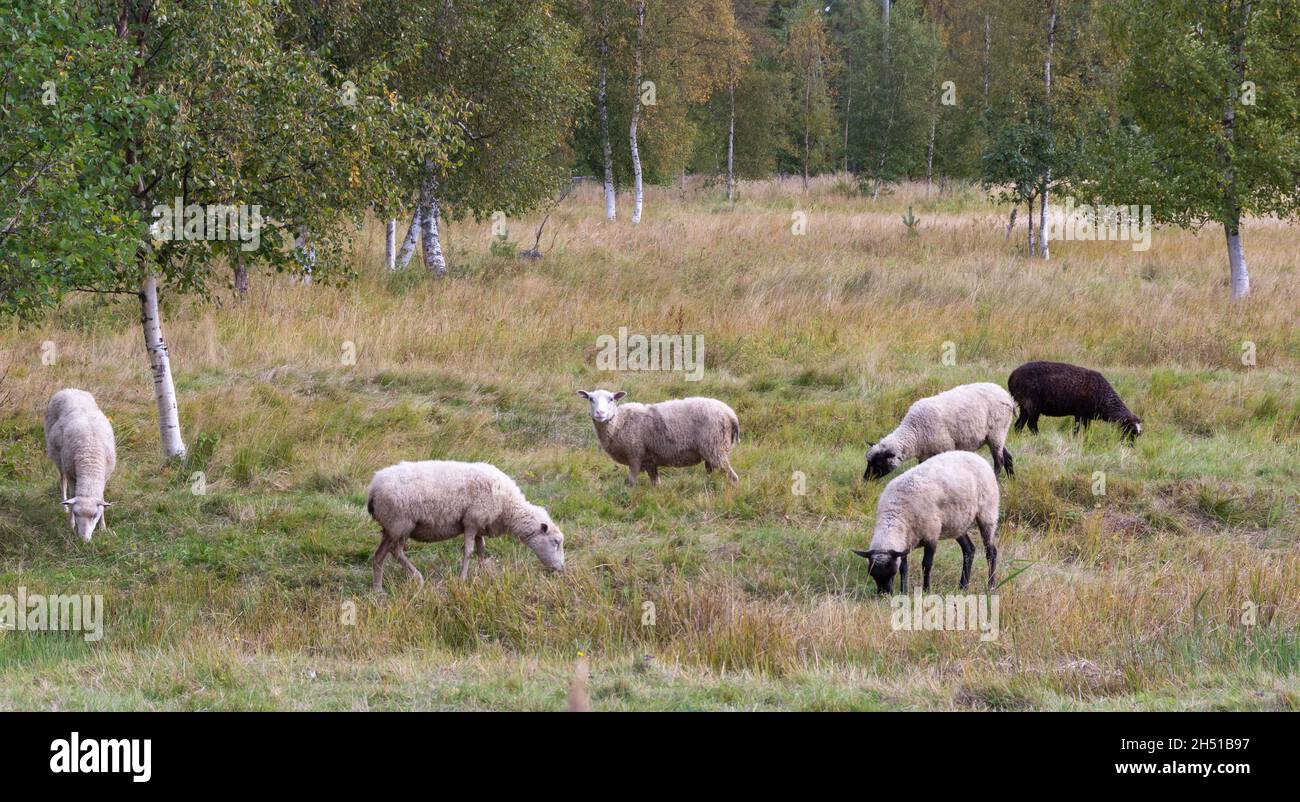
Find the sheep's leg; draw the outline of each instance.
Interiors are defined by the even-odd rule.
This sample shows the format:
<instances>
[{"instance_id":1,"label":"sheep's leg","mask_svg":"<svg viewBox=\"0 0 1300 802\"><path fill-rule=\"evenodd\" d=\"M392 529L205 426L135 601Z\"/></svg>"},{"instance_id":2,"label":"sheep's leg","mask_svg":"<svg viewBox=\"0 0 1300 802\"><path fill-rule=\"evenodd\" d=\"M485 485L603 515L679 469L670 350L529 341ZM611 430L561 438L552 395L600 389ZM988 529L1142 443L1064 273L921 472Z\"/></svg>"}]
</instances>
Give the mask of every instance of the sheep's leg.
<instances>
[{"instance_id":1,"label":"sheep's leg","mask_svg":"<svg viewBox=\"0 0 1300 802\"><path fill-rule=\"evenodd\" d=\"M487 559L488 557L485 546L486 538L481 535L475 536L475 557L481 561Z\"/></svg>"},{"instance_id":2,"label":"sheep's leg","mask_svg":"<svg viewBox=\"0 0 1300 802\"><path fill-rule=\"evenodd\" d=\"M1074 437L1078 435L1082 426L1082 418L1076 415L1072 434Z\"/></svg>"},{"instance_id":3,"label":"sheep's leg","mask_svg":"<svg viewBox=\"0 0 1300 802\"><path fill-rule=\"evenodd\" d=\"M925 545L924 550L922 568L923 566L923 591L929 593L930 585L931 570L936 547L932 545Z\"/></svg>"},{"instance_id":4,"label":"sheep's leg","mask_svg":"<svg viewBox=\"0 0 1300 802\"><path fill-rule=\"evenodd\" d=\"M1014 424L1014 430L1018 432L1022 431L1029 418L1029 412L1022 404L1018 417Z\"/></svg>"},{"instance_id":5,"label":"sheep's leg","mask_svg":"<svg viewBox=\"0 0 1300 802\"><path fill-rule=\"evenodd\" d=\"M388 554L393 548L396 542L385 529L381 537L381 542L372 559L373 567L373 590L377 593L384 593L382 583L384 562Z\"/></svg>"},{"instance_id":6,"label":"sheep's leg","mask_svg":"<svg viewBox=\"0 0 1300 802\"><path fill-rule=\"evenodd\" d=\"M1039 413L1035 412L1031 414L1031 415L1028 421L1028 426L1031 432L1036 435L1039 433L1038 426Z\"/></svg>"},{"instance_id":7,"label":"sheep's leg","mask_svg":"<svg viewBox=\"0 0 1300 802\"><path fill-rule=\"evenodd\" d=\"M475 547L476 533L467 529L464 535L463 559L462 561L461 578L463 582L468 579L469 570Z\"/></svg>"},{"instance_id":8,"label":"sheep's leg","mask_svg":"<svg viewBox=\"0 0 1300 802\"><path fill-rule=\"evenodd\" d=\"M635 487L636 479L641 467L639 460L631 459L628 464L628 477L626 481L628 487Z\"/></svg>"},{"instance_id":9,"label":"sheep's leg","mask_svg":"<svg viewBox=\"0 0 1300 802\"><path fill-rule=\"evenodd\" d=\"M963 590L967 589L974 558L975 548L968 535L963 535L956 539L962 550L962 570L960 582L960 588Z\"/></svg>"},{"instance_id":10,"label":"sheep's leg","mask_svg":"<svg viewBox=\"0 0 1300 802\"><path fill-rule=\"evenodd\" d=\"M649 477L652 485L659 485L659 479L656 465L652 464L645 465L645 470Z\"/></svg>"},{"instance_id":11,"label":"sheep's leg","mask_svg":"<svg viewBox=\"0 0 1300 802\"><path fill-rule=\"evenodd\" d=\"M905 595L907 592L907 584L908 570L907 565L908 561L908 557L905 555L900 558L899 576L900 578L900 592Z\"/></svg>"},{"instance_id":12,"label":"sheep's leg","mask_svg":"<svg viewBox=\"0 0 1300 802\"><path fill-rule=\"evenodd\" d=\"M730 464L728 456L723 455L719 461L719 466L728 476L730 481L733 485L737 485L739 481L739 477Z\"/></svg>"},{"instance_id":13,"label":"sheep's leg","mask_svg":"<svg viewBox=\"0 0 1300 802\"><path fill-rule=\"evenodd\" d=\"M990 517L977 516L977 522L985 549L985 553L989 568L988 587L991 591L995 587L996 565L997 560L996 535L996 515Z\"/></svg>"},{"instance_id":14,"label":"sheep's leg","mask_svg":"<svg viewBox=\"0 0 1300 802\"><path fill-rule=\"evenodd\" d=\"M60 501L66 500L68 497L68 478L60 468L60 482L61 490Z\"/></svg>"},{"instance_id":15,"label":"sheep's leg","mask_svg":"<svg viewBox=\"0 0 1300 802\"><path fill-rule=\"evenodd\" d=\"M995 475L1003 471L1003 466L1000 449L994 445L991 439L988 442L992 458L994 471Z\"/></svg>"},{"instance_id":16,"label":"sheep's leg","mask_svg":"<svg viewBox=\"0 0 1300 802\"><path fill-rule=\"evenodd\" d=\"M392 550L394 555L401 565L405 567L410 577L416 581L418 586L422 587L424 583L424 579L421 573L407 556L404 550L404 543L397 542Z\"/></svg>"},{"instance_id":17,"label":"sheep's leg","mask_svg":"<svg viewBox=\"0 0 1300 802\"><path fill-rule=\"evenodd\" d=\"M99 529L102 531L106 531L106 508L102 508L100 512L99 523Z\"/></svg>"}]
</instances>

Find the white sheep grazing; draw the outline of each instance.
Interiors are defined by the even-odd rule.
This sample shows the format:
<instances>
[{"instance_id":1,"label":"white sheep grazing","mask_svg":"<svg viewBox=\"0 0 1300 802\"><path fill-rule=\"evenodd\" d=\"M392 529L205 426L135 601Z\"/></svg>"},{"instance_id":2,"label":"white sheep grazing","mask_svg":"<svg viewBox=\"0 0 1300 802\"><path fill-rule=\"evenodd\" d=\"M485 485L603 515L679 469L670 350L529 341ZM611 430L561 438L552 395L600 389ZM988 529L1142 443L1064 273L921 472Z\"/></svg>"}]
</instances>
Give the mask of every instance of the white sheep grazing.
<instances>
[{"instance_id":1,"label":"white sheep grazing","mask_svg":"<svg viewBox=\"0 0 1300 802\"><path fill-rule=\"evenodd\" d=\"M989 445L995 471L1004 470L1009 475L1014 475L1012 455L1004 447L1015 409L1013 398L1005 389L994 383L975 383L960 386L913 403L896 429L869 448L864 479L882 478L913 457L923 462L936 454L954 450L975 451L985 444Z\"/></svg>"},{"instance_id":2,"label":"white sheep grazing","mask_svg":"<svg viewBox=\"0 0 1300 802\"><path fill-rule=\"evenodd\" d=\"M879 498L875 528L869 550L854 552L869 560L871 574L880 593L891 593L894 573L900 573L902 593L907 593L907 555L918 546L923 547L923 589L928 592L933 558L939 539L956 539L964 554L960 586L964 590L968 585L975 548L967 532L973 523L978 525L989 567L988 588L994 588L997 556L996 535L999 512L999 489L994 472L982 457L968 451L950 451L936 456L910 469L889 482Z\"/></svg>"},{"instance_id":3,"label":"white sheep grazing","mask_svg":"<svg viewBox=\"0 0 1300 802\"><path fill-rule=\"evenodd\" d=\"M653 485L658 483L658 467L689 467L703 462L708 473L718 468L725 472L734 485L740 479L729 463L729 453L740 437L738 416L727 404L711 398L693 397L650 404L630 403L619 406L616 402L627 394L602 390L580 391L576 393L589 401L591 415L599 441L606 452L617 463L629 467L628 486L634 486L639 471L645 469Z\"/></svg>"},{"instance_id":4,"label":"white sheep grazing","mask_svg":"<svg viewBox=\"0 0 1300 802\"><path fill-rule=\"evenodd\" d=\"M506 534L514 536L530 548L549 569L560 570L564 565L563 536L544 508L528 503L515 481L491 464L447 461L402 462L376 472L369 487L367 510L382 527L382 540L374 556L374 591L382 593L383 564L390 551L422 586L424 579L403 551L407 539L433 543L463 535L464 541L461 579L467 579L472 553L482 559L486 557L484 538Z\"/></svg>"},{"instance_id":5,"label":"white sheep grazing","mask_svg":"<svg viewBox=\"0 0 1300 802\"><path fill-rule=\"evenodd\" d=\"M84 542L90 542L96 526L106 527L105 509L113 505L104 499L105 484L114 471L116 462L115 439L111 424L90 393L77 389L62 389L52 396L44 417L44 425L47 454L59 470L62 504L68 509L72 528ZM75 488L75 496L68 497L69 484Z\"/></svg>"}]
</instances>

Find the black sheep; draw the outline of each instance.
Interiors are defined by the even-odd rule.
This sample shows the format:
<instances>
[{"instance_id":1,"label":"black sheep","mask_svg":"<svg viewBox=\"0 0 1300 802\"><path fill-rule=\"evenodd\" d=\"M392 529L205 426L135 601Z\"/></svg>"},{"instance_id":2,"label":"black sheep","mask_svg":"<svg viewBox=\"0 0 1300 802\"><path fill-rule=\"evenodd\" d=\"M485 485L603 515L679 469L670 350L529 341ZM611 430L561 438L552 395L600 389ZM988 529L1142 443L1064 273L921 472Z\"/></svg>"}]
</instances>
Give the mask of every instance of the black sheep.
<instances>
[{"instance_id":1,"label":"black sheep","mask_svg":"<svg viewBox=\"0 0 1300 802\"><path fill-rule=\"evenodd\" d=\"M1117 423L1130 441L1142 432L1141 420L1130 411L1104 376L1097 371L1059 362L1033 361L1020 366L1011 373L1007 387L1021 410L1013 428L1019 432L1027 423L1032 433L1038 433L1037 423L1039 416L1074 416L1076 433L1095 419Z\"/></svg>"}]
</instances>

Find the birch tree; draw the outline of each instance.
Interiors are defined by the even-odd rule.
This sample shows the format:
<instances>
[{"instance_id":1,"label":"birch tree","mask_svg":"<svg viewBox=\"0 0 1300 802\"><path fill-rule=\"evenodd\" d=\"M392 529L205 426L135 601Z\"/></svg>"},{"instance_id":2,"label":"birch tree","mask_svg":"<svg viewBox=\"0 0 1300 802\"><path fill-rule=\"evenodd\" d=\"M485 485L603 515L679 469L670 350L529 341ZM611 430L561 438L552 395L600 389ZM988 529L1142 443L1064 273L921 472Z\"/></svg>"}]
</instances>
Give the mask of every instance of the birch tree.
<instances>
[{"instance_id":1,"label":"birch tree","mask_svg":"<svg viewBox=\"0 0 1300 802\"><path fill-rule=\"evenodd\" d=\"M156 0L107 0L66 13L71 6L59 0L36 0L44 6L25 21L27 38L67 52L61 19L82 39L104 45L80 65L69 86L111 87L114 95L97 106L83 106L82 138L68 156L95 169L81 171L79 190L92 210L102 209L112 224L96 232L116 259L69 258L61 245L51 255L53 264L18 276L18 297L42 296L49 305L70 290L135 295L139 301L142 332L152 374L163 453L170 458L185 455L171 361L160 313L163 292L207 292L211 267L220 255L236 262L243 254L286 271L298 264L284 227L310 226L325 280L333 267L347 275L339 258L360 216L346 214L374 191L364 180L367 154L389 150L382 141L369 139L403 127L394 121L384 93L357 75L358 103L341 103L338 90L343 81L301 49L284 46L275 33L278 5L265 0L215 0L202 4L173 4ZM17 147L42 151L40 126L15 130ZM165 213L183 209L183 221ZM75 272L60 269L73 262Z\"/></svg>"},{"instance_id":2,"label":"birch tree","mask_svg":"<svg viewBox=\"0 0 1300 802\"><path fill-rule=\"evenodd\" d=\"M1228 258L1231 299L1245 298L1252 290L1243 239L1244 217L1249 214L1295 218L1300 212L1300 60L1296 56L1300 22L1294 4L1283 0L1235 0L1187 3L1156 0L1121 3L1110 16L1111 29L1127 60L1122 76L1124 105L1134 124L1118 126L1105 168L1096 177L1111 193L1126 193L1137 202L1150 203L1156 221L1192 228L1215 222L1223 228Z\"/></svg>"}]
</instances>

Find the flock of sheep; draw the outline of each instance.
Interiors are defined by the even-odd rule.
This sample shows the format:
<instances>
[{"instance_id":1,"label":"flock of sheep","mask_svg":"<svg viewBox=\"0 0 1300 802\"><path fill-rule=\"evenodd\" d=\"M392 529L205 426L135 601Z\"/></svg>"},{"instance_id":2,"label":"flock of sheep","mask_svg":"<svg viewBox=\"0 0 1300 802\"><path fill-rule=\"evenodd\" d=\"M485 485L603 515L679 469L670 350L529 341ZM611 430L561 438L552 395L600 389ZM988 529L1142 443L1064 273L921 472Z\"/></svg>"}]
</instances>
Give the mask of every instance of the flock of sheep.
<instances>
[{"instance_id":1,"label":"flock of sheep","mask_svg":"<svg viewBox=\"0 0 1300 802\"><path fill-rule=\"evenodd\" d=\"M1017 432L1027 425L1036 434L1039 416L1074 416L1075 431L1095 420L1117 423L1130 441L1141 433L1141 420L1130 411L1100 372L1062 363L1037 361L1017 367L1008 380L1009 392L993 382L963 385L913 403L896 429L868 448L864 480L882 478L913 458L919 463L889 482L878 501L876 522L870 548L854 552L867 559L879 593L891 593L895 574L907 592L907 557L918 547L923 549L923 586L929 591L931 565L939 539L955 539L964 552L960 588L968 586L975 548L967 532L977 524L989 566L989 588L995 585L1000 494L995 472L1014 475L1012 456L1004 445L1018 405ZM368 489L367 510L381 528L381 542L373 558L373 588L381 594L384 563L390 554L422 585L424 579L404 551L407 540L432 542L463 538L462 580L468 577L472 558L485 558L485 538L509 534L530 548L548 569L564 568L564 536L544 508L528 502L514 480L490 464L447 461L401 462L376 472ZM740 435L739 417L728 405L715 399L695 397L651 404L617 403L626 393L601 390L577 391L588 403L598 440L611 459L627 468L630 487L642 470L658 485L658 468L699 465L724 472L733 484L740 481L728 458ZM75 532L86 543L105 524L104 489L117 461L112 426L89 392L65 388L52 396L44 418L47 453L59 471L62 502ZM972 452L988 445L994 466Z\"/></svg>"}]
</instances>

